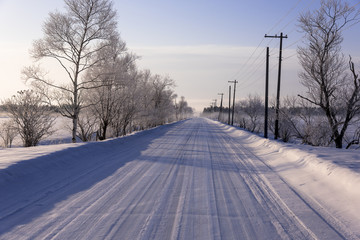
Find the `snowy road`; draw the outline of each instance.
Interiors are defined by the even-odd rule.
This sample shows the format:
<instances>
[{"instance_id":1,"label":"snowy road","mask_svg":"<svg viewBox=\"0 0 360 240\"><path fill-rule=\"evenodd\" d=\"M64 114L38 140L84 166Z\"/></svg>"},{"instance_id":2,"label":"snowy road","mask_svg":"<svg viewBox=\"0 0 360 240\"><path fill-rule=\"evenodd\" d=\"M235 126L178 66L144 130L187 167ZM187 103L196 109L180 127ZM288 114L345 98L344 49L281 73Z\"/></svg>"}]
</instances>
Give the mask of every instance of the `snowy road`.
<instances>
[{"instance_id":1,"label":"snowy road","mask_svg":"<svg viewBox=\"0 0 360 240\"><path fill-rule=\"evenodd\" d=\"M161 127L125 138L98 143L84 144L15 164L0 172L0 239L207 239L345 239L350 237L336 226L331 218L317 211L319 207L311 204L273 171L259 158L243 145L222 129L221 125L205 119L197 118Z\"/></svg>"}]
</instances>

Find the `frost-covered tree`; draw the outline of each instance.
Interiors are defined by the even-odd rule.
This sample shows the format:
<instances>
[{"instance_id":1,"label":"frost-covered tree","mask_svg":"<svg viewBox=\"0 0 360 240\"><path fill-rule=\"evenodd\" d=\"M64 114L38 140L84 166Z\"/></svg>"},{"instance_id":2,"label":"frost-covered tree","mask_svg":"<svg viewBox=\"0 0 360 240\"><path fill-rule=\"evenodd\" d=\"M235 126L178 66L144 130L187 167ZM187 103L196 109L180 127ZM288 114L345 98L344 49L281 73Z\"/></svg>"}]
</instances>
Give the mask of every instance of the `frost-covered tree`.
<instances>
[{"instance_id":1,"label":"frost-covered tree","mask_svg":"<svg viewBox=\"0 0 360 240\"><path fill-rule=\"evenodd\" d=\"M22 140L25 147L35 146L39 143L41 139L52 134L53 133L52 126L56 118L52 115L52 111L47 106L43 105L42 99L40 95L31 90L27 90L25 91L21 91L16 95L9 99L4 102L4 109L9 113Z\"/></svg>"},{"instance_id":2,"label":"frost-covered tree","mask_svg":"<svg viewBox=\"0 0 360 240\"><path fill-rule=\"evenodd\" d=\"M245 118L242 119L242 125L252 132L256 132L260 131L260 127L262 123L263 109L264 109L263 102L259 95L250 95L252 94L248 95L247 99L240 101L239 105L242 112L245 113Z\"/></svg>"},{"instance_id":3,"label":"frost-covered tree","mask_svg":"<svg viewBox=\"0 0 360 240\"><path fill-rule=\"evenodd\" d=\"M138 71L135 65L130 64L120 86L116 90L116 95L119 96L115 107L114 118L111 125L115 136L126 135L129 127L133 122L136 114L141 110L138 100L140 97L140 84L141 72Z\"/></svg>"},{"instance_id":4,"label":"frost-covered tree","mask_svg":"<svg viewBox=\"0 0 360 240\"><path fill-rule=\"evenodd\" d=\"M142 128L146 128L155 126L160 125L175 119L175 114L174 97L176 96L173 91L175 84L173 80L167 76L154 75L153 76L149 70L144 70L141 74L139 85L139 89L137 101L138 112L137 117L137 121Z\"/></svg>"},{"instance_id":5,"label":"frost-covered tree","mask_svg":"<svg viewBox=\"0 0 360 240\"><path fill-rule=\"evenodd\" d=\"M84 142L90 141L94 139L97 128L97 120L96 116L93 115L89 108L85 108L80 114L78 120L77 137L81 139Z\"/></svg>"},{"instance_id":6,"label":"frost-covered tree","mask_svg":"<svg viewBox=\"0 0 360 240\"><path fill-rule=\"evenodd\" d=\"M137 112L136 121L138 126L142 129L154 126L152 123L153 116L152 111L153 108L152 103L152 94L151 81L152 75L150 71L151 70L144 70L140 72L139 81L140 82L139 89L139 96L137 100L138 114Z\"/></svg>"},{"instance_id":7,"label":"frost-covered tree","mask_svg":"<svg viewBox=\"0 0 360 240\"><path fill-rule=\"evenodd\" d=\"M153 109L154 123L157 125L161 125L167 122L173 114L175 109L173 103L174 93L172 89L175 85L175 83L172 79L167 76L163 77L159 75L154 75L152 79L152 95Z\"/></svg>"},{"instance_id":8,"label":"frost-covered tree","mask_svg":"<svg viewBox=\"0 0 360 240\"><path fill-rule=\"evenodd\" d=\"M350 57L350 73L347 69L346 61L341 52L341 44L343 40L343 31L347 28L359 21L360 12L344 1L340 0L321 0L321 9L310 12L301 15L299 20L300 26L305 35L305 46L298 49L298 54L303 70L300 74L301 82L307 89L307 94L300 97L319 107L325 114L332 134L332 138L337 148L342 148L343 140L346 131L354 116L360 112L360 84L359 79Z\"/></svg>"},{"instance_id":9,"label":"frost-covered tree","mask_svg":"<svg viewBox=\"0 0 360 240\"><path fill-rule=\"evenodd\" d=\"M193 109L190 107L188 105L187 101L186 101L184 96L181 96L180 100L176 107L177 115L179 115L180 119L185 119L192 116L193 114Z\"/></svg>"},{"instance_id":10,"label":"frost-covered tree","mask_svg":"<svg viewBox=\"0 0 360 240\"><path fill-rule=\"evenodd\" d=\"M25 79L32 82L34 86L50 99L54 97L60 108L62 115L72 119L72 141L76 143L76 135L78 123L78 117L83 105L83 97L88 89L94 88L101 83L96 75L89 78L84 78L86 71L96 66L107 57L96 53L113 44L113 39L118 38L116 15L112 2L108 0L64 0L66 11L62 13L57 11L50 13L43 27L44 37L35 41L30 55L37 61L48 59L53 59L64 71L67 77L67 82L58 82L48 78L45 73L38 65L25 68L23 72Z\"/></svg>"},{"instance_id":11,"label":"frost-covered tree","mask_svg":"<svg viewBox=\"0 0 360 240\"><path fill-rule=\"evenodd\" d=\"M119 103L123 97L119 90L125 86L128 76L128 70L136 58L135 56L126 52L126 47L124 42L117 38L113 40L113 44L108 47L98 52L99 58L104 59L98 65L88 71L87 78L96 78L99 80L94 85L94 87L91 91L87 102L89 103L91 110L97 118L99 122L98 139L102 140L106 139L109 128L113 121L117 113ZM100 82L101 86L96 88Z\"/></svg>"}]
</instances>

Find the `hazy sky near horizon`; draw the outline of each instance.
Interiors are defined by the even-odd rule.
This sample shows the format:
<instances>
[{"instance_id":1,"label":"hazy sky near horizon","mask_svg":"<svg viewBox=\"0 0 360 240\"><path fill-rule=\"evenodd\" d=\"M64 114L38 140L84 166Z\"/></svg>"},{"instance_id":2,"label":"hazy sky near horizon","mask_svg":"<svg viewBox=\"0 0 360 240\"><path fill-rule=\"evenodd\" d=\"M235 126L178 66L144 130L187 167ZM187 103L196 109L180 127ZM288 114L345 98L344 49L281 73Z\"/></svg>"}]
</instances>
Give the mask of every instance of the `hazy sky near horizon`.
<instances>
[{"instance_id":1,"label":"hazy sky near horizon","mask_svg":"<svg viewBox=\"0 0 360 240\"><path fill-rule=\"evenodd\" d=\"M143 69L149 69L155 74L168 75L175 80L177 86L174 91L180 96L185 96L191 106L199 110L210 105L214 98L219 100L218 93L225 93L225 100L228 95L228 82L235 79L239 81L236 95L237 99L243 98L250 94L264 95L265 53L266 46L270 46L270 94L274 96L276 88L279 39L264 38L264 34L273 35L283 33L289 36L283 41L282 96L300 93L304 91L298 79L299 66L296 51L297 46L302 44L303 35L299 30L297 20L300 13L320 7L320 0L223 0L187 0L181 1L159 0L114 0L114 6L118 15L118 28L122 38L127 44L129 50L142 57L137 64ZM18 91L26 88L21 77L21 71L24 67L32 64L29 54L33 41L42 37L42 25L51 11L64 11L64 0L0 0L0 62L1 76L0 100L9 97ZM351 54L360 70L360 45L357 41L360 37L360 23L344 32L343 52L346 56ZM348 0L349 4L359 6L359 0Z\"/></svg>"}]
</instances>

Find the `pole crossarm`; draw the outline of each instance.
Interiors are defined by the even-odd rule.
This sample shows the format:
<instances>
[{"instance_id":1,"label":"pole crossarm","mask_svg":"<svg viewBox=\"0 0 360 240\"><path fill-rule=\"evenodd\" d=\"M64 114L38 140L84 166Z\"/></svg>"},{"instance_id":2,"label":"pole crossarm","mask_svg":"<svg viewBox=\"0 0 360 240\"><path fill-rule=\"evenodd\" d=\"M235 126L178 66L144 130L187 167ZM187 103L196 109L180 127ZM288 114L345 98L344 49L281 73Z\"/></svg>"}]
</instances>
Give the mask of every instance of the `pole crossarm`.
<instances>
[{"instance_id":1,"label":"pole crossarm","mask_svg":"<svg viewBox=\"0 0 360 240\"><path fill-rule=\"evenodd\" d=\"M280 36L279 36L275 34L274 36L270 36L266 34L265 35L264 37L267 38L288 38L288 37L286 34L285 36L281 34Z\"/></svg>"}]
</instances>

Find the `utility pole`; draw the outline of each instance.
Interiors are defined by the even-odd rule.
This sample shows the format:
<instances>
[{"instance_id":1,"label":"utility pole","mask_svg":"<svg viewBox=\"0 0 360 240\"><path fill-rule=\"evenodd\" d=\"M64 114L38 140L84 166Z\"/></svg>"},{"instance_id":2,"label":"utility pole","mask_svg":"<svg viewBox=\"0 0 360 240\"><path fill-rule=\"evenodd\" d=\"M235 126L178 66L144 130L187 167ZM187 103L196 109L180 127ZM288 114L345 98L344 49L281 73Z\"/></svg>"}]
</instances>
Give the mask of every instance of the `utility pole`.
<instances>
[{"instance_id":1,"label":"utility pole","mask_svg":"<svg viewBox=\"0 0 360 240\"><path fill-rule=\"evenodd\" d=\"M266 70L265 87L265 114L264 131L264 137L267 138L268 138L268 94L269 76L269 47L267 47L266 58Z\"/></svg>"},{"instance_id":2,"label":"utility pole","mask_svg":"<svg viewBox=\"0 0 360 240\"><path fill-rule=\"evenodd\" d=\"M279 135L279 114L280 96L280 89L281 75L281 71L282 53L282 42L283 38L287 38L287 35L283 36L283 33L281 32L280 36L274 35L276 36L267 36L265 33L265 38L280 38L279 58L278 75L277 93L276 106L276 110L275 129L275 139L277 139Z\"/></svg>"},{"instance_id":3,"label":"utility pole","mask_svg":"<svg viewBox=\"0 0 360 240\"><path fill-rule=\"evenodd\" d=\"M217 99L213 99L214 106L214 110L217 106Z\"/></svg>"},{"instance_id":4,"label":"utility pole","mask_svg":"<svg viewBox=\"0 0 360 240\"><path fill-rule=\"evenodd\" d=\"M213 99L210 103L211 114L212 113L214 112L214 102Z\"/></svg>"},{"instance_id":5,"label":"utility pole","mask_svg":"<svg viewBox=\"0 0 360 240\"><path fill-rule=\"evenodd\" d=\"M220 117L222 113L223 101L223 97L224 93L218 93L218 95L221 95L220 109L218 119L218 121L220 121Z\"/></svg>"},{"instance_id":6,"label":"utility pole","mask_svg":"<svg viewBox=\"0 0 360 240\"><path fill-rule=\"evenodd\" d=\"M230 115L231 101L231 84L229 87L229 100L228 115L228 125L230 125Z\"/></svg>"},{"instance_id":7,"label":"utility pole","mask_svg":"<svg viewBox=\"0 0 360 240\"><path fill-rule=\"evenodd\" d=\"M213 114L214 113L216 112L216 99L212 99L211 106Z\"/></svg>"},{"instance_id":8,"label":"utility pole","mask_svg":"<svg viewBox=\"0 0 360 240\"><path fill-rule=\"evenodd\" d=\"M236 80L232 81L227 81L230 83L234 83L234 87L233 100L232 112L232 116L231 125L233 125L234 120L234 116L235 100L236 84L237 83L239 82Z\"/></svg>"}]
</instances>

